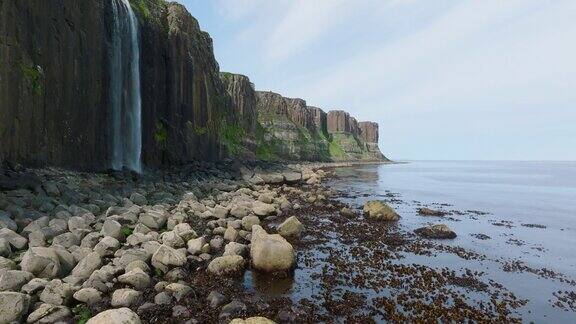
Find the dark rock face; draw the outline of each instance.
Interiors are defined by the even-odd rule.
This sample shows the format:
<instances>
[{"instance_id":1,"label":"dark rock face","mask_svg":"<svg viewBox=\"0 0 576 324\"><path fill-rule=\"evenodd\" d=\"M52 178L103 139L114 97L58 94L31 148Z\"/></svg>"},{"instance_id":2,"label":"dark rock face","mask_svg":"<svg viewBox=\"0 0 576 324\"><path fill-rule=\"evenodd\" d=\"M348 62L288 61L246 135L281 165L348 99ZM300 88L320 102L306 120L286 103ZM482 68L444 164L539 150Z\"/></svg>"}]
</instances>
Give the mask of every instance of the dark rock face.
<instances>
[{"instance_id":1,"label":"dark rock face","mask_svg":"<svg viewBox=\"0 0 576 324\"><path fill-rule=\"evenodd\" d=\"M106 23L110 18L110 3L105 1L82 1L70 0L48 1L26 0L2 0L0 4L0 158L32 165L50 164L85 169L105 169L110 155L108 148L110 135L106 127L109 116L105 108L108 104L107 90L109 75L106 49L109 43L110 25Z\"/></svg>"},{"instance_id":2,"label":"dark rock face","mask_svg":"<svg viewBox=\"0 0 576 324\"><path fill-rule=\"evenodd\" d=\"M377 126L367 128L343 111L325 113L322 109L308 106L305 100L286 97L270 92L256 92L248 77L227 73L220 74L213 52L212 38L200 29L199 24L182 5L161 0L132 0L132 7L138 18L139 34L142 116L142 163L148 167L184 163L194 160L216 160L228 156L274 159L325 161L380 159ZM85 170L104 170L111 167L112 153L112 115L110 102L111 62L110 51L113 41L114 17L112 7L114 0L0 0L0 161L10 161L32 166L50 165Z\"/></svg>"},{"instance_id":3,"label":"dark rock face","mask_svg":"<svg viewBox=\"0 0 576 324\"><path fill-rule=\"evenodd\" d=\"M242 75L222 72L220 75L225 88L231 99L232 106L239 121L248 134L252 134L256 131L258 114L256 108L256 94L254 86L246 76Z\"/></svg>"},{"instance_id":4,"label":"dark rock face","mask_svg":"<svg viewBox=\"0 0 576 324\"><path fill-rule=\"evenodd\" d=\"M0 158L24 163L31 166L54 165L82 169L101 170L110 167L111 155L111 140L109 100L111 30L113 17L110 1L88 0L84 1L70 0L46 1L24 0L2 0L0 4ZM212 41L208 34L201 31L197 22L181 5L160 0L143 0L133 7L139 19L141 63L143 162L149 166L157 166L163 163L179 163L197 159L210 160L222 157L224 152L219 140L221 121L233 118L225 91L219 77L219 68L213 54Z\"/></svg>"}]
</instances>

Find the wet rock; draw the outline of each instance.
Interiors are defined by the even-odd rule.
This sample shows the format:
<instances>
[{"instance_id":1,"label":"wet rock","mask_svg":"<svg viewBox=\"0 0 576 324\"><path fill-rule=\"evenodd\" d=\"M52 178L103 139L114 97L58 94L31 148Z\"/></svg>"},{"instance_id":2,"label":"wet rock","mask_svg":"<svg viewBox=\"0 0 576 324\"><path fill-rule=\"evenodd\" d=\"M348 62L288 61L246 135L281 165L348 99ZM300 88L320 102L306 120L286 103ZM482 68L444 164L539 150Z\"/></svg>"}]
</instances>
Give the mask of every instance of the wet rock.
<instances>
[{"instance_id":1,"label":"wet rock","mask_svg":"<svg viewBox=\"0 0 576 324\"><path fill-rule=\"evenodd\" d=\"M247 311L247 306L243 303L242 302L237 300L233 300L232 302L223 306L219 315L219 320L225 322L229 322L231 319L236 317Z\"/></svg>"},{"instance_id":2,"label":"wet rock","mask_svg":"<svg viewBox=\"0 0 576 324\"><path fill-rule=\"evenodd\" d=\"M113 309L107 310L98 314L86 322L86 324L141 324L141 321L138 315L128 308L121 308L117 309Z\"/></svg>"},{"instance_id":3,"label":"wet rock","mask_svg":"<svg viewBox=\"0 0 576 324\"><path fill-rule=\"evenodd\" d=\"M73 298L78 301L84 303L91 305L91 304L95 304L101 301L102 299L102 295L97 289L93 288L83 288L73 294Z\"/></svg>"},{"instance_id":4,"label":"wet rock","mask_svg":"<svg viewBox=\"0 0 576 324\"><path fill-rule=\"evenodd\" d=\"M253 228L253 232L251 242L251 248L250 253L253 267L258 270L268 272L287 272L294 268L295 260L295 256L293 247L288 241L278 234L270 235L259 225L255 225Z\"/></svg>"},{"instance_id":5,"label":"wet rock","mask_svg":"<svg viewBox=\"0 0 576 324\"><path fill-rule=\"evenodd\" d=\"M186 307L181 305L177 305L172 308L172 316L175 317L183 317L187 318L192 316L192 312Z\"/></svg>"},{"instance_id":6,"label":"wet rock","mask_svg":"<svg viewBox=\"0 0 576 324\"><path fill-rule=\"evenodd\" d=\"M287 219L281 224L280 224L278 228L278 232L281 236L286 237L299 237L301 234L304 228L303 224L294 216L292 216Z\"/></svg>"},{"instance_id":7,"label":"wet rock","mask_svg":"<svg viewBox=\"0 0 576 324\"><path fill-rule=\"evenodd\" d=\"M46 303L54 305L67 305L69 302L74 292L72 287L70 284L63 282L59 279L54 279L48 283L40 295L40 300Z\"/></svg>"},{"instance_id":8,"label":"wet rock","mask_svg":"<svg viewBox=\"0 0 576 324\"><path fill-rule=\"evenodd\" d=\"M165 245L163 245L153 254L151 262L153 267L162 271L165 273L172 267L178 267L183 266L186 262L186 258L185 254L178 250L172 248Z\"/></svg>"},{"instance_id":9,"label":"wet rock","mask_svg":"<svg viewBox=\"0 0 576 324\"><path fill-rule=\"evenodd\" d=\"M451 230L447 225L443 224L436 224L416 229L414 232L419 235L426 238L439 239L453 239L457 237L456 233Z\"/></svg>"},{"instance_id":10,"label":"wet rock","mask_svg":"<svg viewBox=\"0 0 576 324\"><path fill-rule=\"evenodd\" d=\"M390 207L386 203L382 201L368 201L364 206L364 212L368 218L376 220L391 221L395 221L399 219L399 215Z\"/></svg>"},{"instance_id":11,"label":"wet rock","mask_svg":"<svg viewBox=\"0 0 576 324\"><path fill-rule=\"evenodd\" d=\"M0 291L18 291L28 282L33 279L33 274L26 271L14 270L0 269Z\"/></svg>"},{"instance_id":12,"label":"wet rock","mask_svg":"<svg viewBox=\"0 0 576 324\"><path fill-rule=\"evenodd\" d=\"M350 218L352 218L356 216L355 212L352 209L345 207L341 209L340 214L345 217Z\"/></svg>"},{"instance_id":13,"label":"wet rock","mask_svg":"<svg viewBox=\"0 0 576 324\"><path fill-rule=\"evenodd\" d=\"M242 256L238 255L225 255L227 256L218 257L211 261L208 266L208 272L216 276L237 274L243 271L245 266L245 261Z\"/></svg>"},{"instance_id":14,"label":"wet rock","mask_svg":"<svg viewBox=\"0 0 576 324\"><path fill-rule=\"evenodd\" d=\"M220 306L226 301L226 297L222 294L215 290L212 290L207 297L207 301L210 303L210 307L215 308L219 307Z\"/></svg>"},{"instance_id":15,"label":"wet rock","mask_svg":"<svg viewBox=\"0 0 576 324\"><path fill-rule=\"evenodd\" d=\"M445 216L447 213L443 211L439 210L434 210L429 208L423 207L424 208L419 208L418 211L419 214L425 216Z\"/></svg>"},{"instance_id":16,"label":"wet rock","mask_svg":"<svg viewBox=\"0 0 576 324\"><path fill-rule=\"evenodd\" d=\"M118 277L118 281L122 283L130 285L135 288L141 290L150 286L150 276L145 272L139 268L136 268Z\"/></svg>"},{"instance_id":17,"label":"wet rock","mask_svg":"<svg viewBox=\"0 0 576 324\"><path fill-rule=\"evenodd\" d=\"M27 319L27 323L55 323L59 322L64 321L71 318L72 314L71 310L65 306L58 306L45 303L39 306L36 310L29 315Z\"/></svg>"},{"instance_id":18,"label":"wet rock","mask_svg":"<svg viewBox=\"0 0 576 324\"><path fill-rule=\"evenodd\" d=\"M142 297L142 293L138 291L131 289L126 288L122 289L118 289L113 292L111 302L111 307L128 307L137 306L141 301Z\"/></svg>"},{"instance_id":19,"label":"wet rock","mask_svg":"<svg viewBox=\"0 0 576 324\"><path fill-rule=\"evenodd\" d=\"M21 322L21 320L28 312L29 305L30 301L30 297L25 294L14 292L0 292L0 323L4 323Z\"/></svg>"}]
</instances>

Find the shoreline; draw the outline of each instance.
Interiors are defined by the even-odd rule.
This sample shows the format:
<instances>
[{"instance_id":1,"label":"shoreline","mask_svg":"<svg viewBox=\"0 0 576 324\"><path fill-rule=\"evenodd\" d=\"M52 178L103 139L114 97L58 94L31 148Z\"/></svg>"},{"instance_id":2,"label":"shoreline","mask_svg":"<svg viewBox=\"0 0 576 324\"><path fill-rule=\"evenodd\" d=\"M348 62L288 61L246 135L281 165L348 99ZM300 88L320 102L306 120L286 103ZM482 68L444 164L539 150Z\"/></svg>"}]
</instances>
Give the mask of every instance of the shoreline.
<instances>
[{"instance_id":1,"label":"shoreline","mask_svg":"<svg viewBox=\"0 0 576 324\"><path fill-rule=\"evenodd\" d=\"M498 282L485 282L482 272L458 272L405 262L407 256L436 258L437 253L465 260L491 261L481 254L420 237L403 229L397 222L380 222L366 219L359 206L345 202L364 194L333 189L335 169L375 163L271 164L243 165L202 163L173 170L157 171L138 178L50 169L33 169L17 171L24 177L18 190L0 191L0 210L7 210L12 223L3 218L4 223L17 228L11 233L2 229L0 240L9 240L9 250L0 261L0 285L28 301L29 309L21 311L20 318L69 321L86 319L107 310L125 306L147 323L187 322L227 322L233 319L261 316L280 323L330 321L336 319L357 322L424 320L431 317L459 321L466 320L520 322L517 311L527 303ZM252 232L245 226L248 220L259 223L267 233L276 234L283 222L294 217L304 225L300 238L285 237L295 251L296 259L292 269L278 276L254 269L251 250ZM58 250L58 272L45 279L46 273L28 265L26 269L34 272L35 280L21 270L31 246ZM502 262L494 265L509 271L528 272L575 286L576 282L563 275L529 268L521 264ZM243 259L238 269L225 263L222 274L210 273L211 263L225 254ZM369 198L404 203L394 192ZM483 297L471 302L461 294L464 290ZM478 217L478 211L455 211L460 216ZM381 290L397 291L394 296L378 295ZM431 303L424 295L445 301L439 304ZM256 207L271 207L256 216ZM561 295L559 299L569 302L574 297ZM167 255L159 256L158 252L162 246ZM453 219L446 215L433 220ZM59 297L53 300L44 291ZM457 309L450 306L454 302L460 305Z\"/></svg>"}]
</instances>

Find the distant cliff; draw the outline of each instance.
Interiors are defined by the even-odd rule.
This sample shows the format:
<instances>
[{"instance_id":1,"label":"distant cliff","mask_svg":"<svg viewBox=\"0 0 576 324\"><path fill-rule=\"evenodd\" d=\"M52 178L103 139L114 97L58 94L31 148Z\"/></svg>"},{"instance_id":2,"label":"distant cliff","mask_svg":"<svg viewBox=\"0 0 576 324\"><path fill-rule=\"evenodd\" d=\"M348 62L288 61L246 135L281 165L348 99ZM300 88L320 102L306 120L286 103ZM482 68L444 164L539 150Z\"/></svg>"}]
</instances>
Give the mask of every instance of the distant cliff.
<instances>
[{"instance_id":1,"label":"distant cliff","mask_svg":"<svg viewBox=\"0 0 576 324\"><path fill-rule=\"evenodd\" d=\"M247 135L256 143L253 153L259 159L275 159L317 161L383 161L387 160L378 147L379 136L377 123L371 122L358 122L346 112L338 110L326 113L321 108L308 106L305 100L297 98L287 98L274 92L254 91L254 86L246 77L228 73L221 73L222 79L232 98L233 110L238 112L249 111L252 121L257 124L253 126L256 131ZM254 105L250 108L245 104L251 101L255 98Z\"/></svg>"},{"instance_id":2,"label":"distant cliff","mask_svg":"<svg viewBox=\"0 0 576 324\"><path fill-rule=\"evenodd\" d=\"M366 136L360 122L352 128L331 128L332 123L340 124L320 109L307 106L305 100L285 98L271 92L257 92L247 77L229 73L221 73L213 52L212 38L201 30L198 23L182 5L161 0L129 0L138 20L138 42L140 55L141 147L141 160L146 167L184 163L194 160L216 160L232 156L248 158L304 160L353 160L384 159L378 148L378 125L366 126ZM67 0L49 1L27 0L0 0L0 159L36 166L52 165L87 170L103 170L112 167L114 139L114 120L112 84L118 71L114 64L113 50L118 19L126 19L114 12L122 0Z\"/></svg>"}]
</instances>

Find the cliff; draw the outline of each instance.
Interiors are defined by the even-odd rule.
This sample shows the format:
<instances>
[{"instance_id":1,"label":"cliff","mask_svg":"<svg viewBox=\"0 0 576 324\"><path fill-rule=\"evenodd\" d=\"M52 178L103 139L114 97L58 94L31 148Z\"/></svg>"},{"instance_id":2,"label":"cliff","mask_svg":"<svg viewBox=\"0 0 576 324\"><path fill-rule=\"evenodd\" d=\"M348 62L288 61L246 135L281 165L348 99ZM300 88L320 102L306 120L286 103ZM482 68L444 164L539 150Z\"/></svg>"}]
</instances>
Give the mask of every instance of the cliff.
<instances>
[{"instance_id":1,"label":"cliff","mask_svg":"<svg viewBox=\"0 0 576 324\"><path fill-rule=\"evenodd\" d=\"M198 23L182 5L161 0L130 0L132 9L137 19L137 48L139 55L139 95L126 99L126 94L114 94L114 84L127 84L126 71L131 58L125 55L127 44L118 44L118 33L125 33L128 10L118 11L124 5L121 0L68 0L48 1L26 0L0 0L0 161L7 160L31 166L52 165L85 170L103 170L111 168L119 136L126 137L125 128L118 125L118 117L124 123L142 120L137 126L138 142L128 144L138 147L142 163L147 167L184 163L194 160L216 160L231 156L268 159L322 160L366 159L365 149L377 150L377 139L359 149L345 141L340 144L340 132L331 132L330 115L318 108L308 106L304 100L288 98L269 92L256 92L248 77L227 73L220 73L210 36L201 30ZM137 116L127 115L124 105L118 109L118 97L138 108ZM344 133L360 138L360 130L351 131L349 126L343 126ZM119 59L115 56L114 48L124 56ZM117 64L127 65L119 70ZM125 42L130 35L124 35Z\"/></svg>"},{"instance_id":2,"label":"cliff","mask_svg":"<svg viewBox=\"0 0 576 324\"><path fill-rule=\"evenodd\" d=\"M327 113L320 108L308 106L305 100L298 98L286 98L279 94L268 91L255 91L251 82L245 77L225 72L224 78L236 112L249 111L257 116L256 132L246 134L253 140L255 157L269 160L280 159L296 161L300 160L311 161L374 161L387 160L378 148L378 124L371 122L359 123L345 111L331 111ZM256 97L254 108L247 108L246 101L236 98L251 98Z\"/></svg>"},{"instance_id":3,"label":"cliff","mask_svg":"<svg viewBox=\"0 0 576 324\"><path fill-rule=\"evenodd\" d=\"M110 54L114 22L112 1L81 1L71 0L49 1L21 0L2 0L0 6L0 157L34 166L53 165L84 169L107 169L111 163L111 141L110 80L114 72ZM233 119L227 94L220 81L218 65L213 54L212 41L208 34L200 30L198 23L182 5L156 0L131 1L139 22L142 122L142 161L149 166L157 166L163 163L182 163L197 159L211 160L224 157L225 145L219 145L224 121Z\"/></svg>"}]
</instances>

